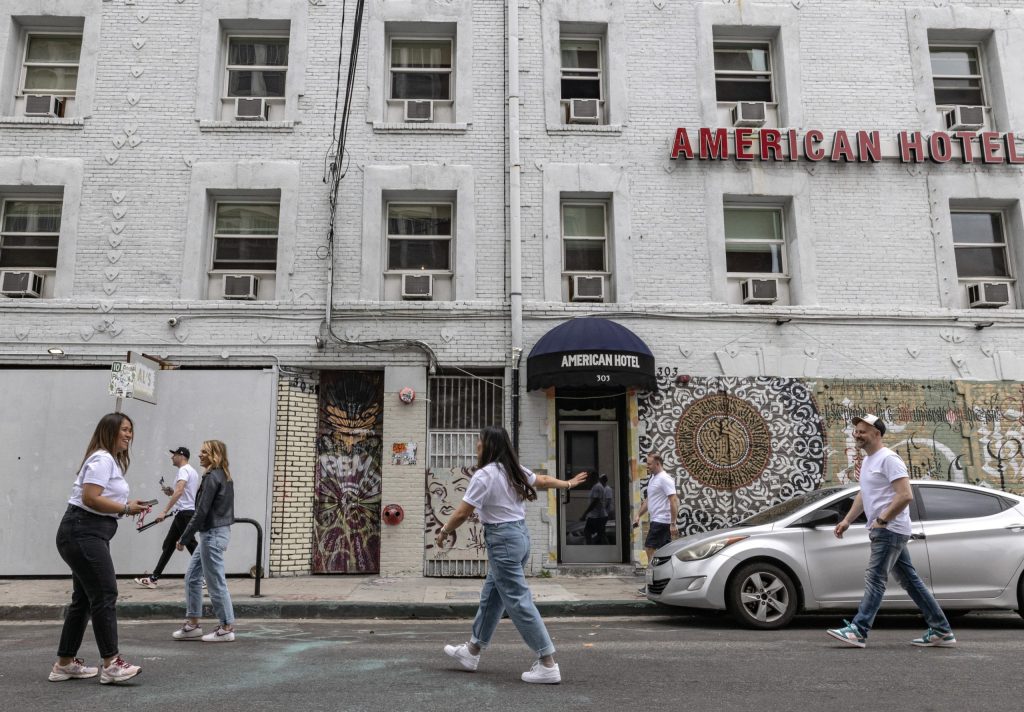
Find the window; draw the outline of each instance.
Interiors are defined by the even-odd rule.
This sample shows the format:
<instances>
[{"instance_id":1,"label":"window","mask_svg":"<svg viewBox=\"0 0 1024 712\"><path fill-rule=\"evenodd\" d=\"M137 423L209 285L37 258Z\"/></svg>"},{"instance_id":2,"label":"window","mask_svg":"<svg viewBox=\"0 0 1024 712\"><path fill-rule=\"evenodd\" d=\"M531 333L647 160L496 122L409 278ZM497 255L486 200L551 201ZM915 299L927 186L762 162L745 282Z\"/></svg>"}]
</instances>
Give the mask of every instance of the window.
<instances>
[{"instance_id":1,"label":"window","mask_svg":"<svg viewBox=\"0 0 1024 712\"><path fill-rule=\"evenodd\" d=\"M216 207L214 234L213 269L238 271L263 270L276 271L280 205L279 203L253 203L219 202Z\"/></svg>"},{"instance_id":2,"label":"window","mask_svg":"<svg viewBox=\"0 0 1024 712\"><path fill-rule=\"evenodd\" d=\"M437 204L407 203L389 203L387 209L387 271L451 271L451 252L453 205L449 203Z\"/></svg>"},{"instance_id":3,"label":"window","mask_svg":"<svg viewBox=\"0 0 1024 712\"><path fill-rule=\"evenodd\" d=\"M476 445L481 429L486 426L501 425L503 420L503 380L499 373L483 372L471 375L437 375L429 378L428 428L430 441L429 456L429 468L434 471L451 468L472 467L476 461Z\"/></svg>"},{"instance_id":4,"label":"window","mask_svg":"<svg viewBox=\"0 0 1024 712\"><path fill-rule=\"evenodd\" d=\"M941 106L963 105L970 106L986 106L983 84L980 53L979 47L960 47L952 46L940 47L932 46L930 50L930 55L936 105Z\"/></svg>"},{"instance_id":5,"label":"window","mask_svg":"<svg viewBox=\"0 0 1024 712\"><path fill-rule=\"evenodd\" d=\"M21 95L55 95L73 97L76 92L82 41L81 34L29 34L26 39L25 54L21 84Z\"/></svg>"},{"instance_id":6,"label":"window","mask_svg":"<svg viewBox=\"0 0 1024 712\"><path fill-rule=\"evenodd\" d=\"M921 499L924 520L964 519L988 516L999 513L1005 509L1004 500L998 496L953 488L921 486L916 490Z\"/></svg>"},{"instance_id":7,"label":"window","mask_svg":"<svg viewBox=\"0 0 1024 712\"><path fill-rule=\"evenodd\" d=\"M981 278L1010 278L1002 214L998 212L953 212L951 215L957 272L959 279Z\"/></svg>"},{"instance_id":8,"label":"window","mask_svg":"<svg viewBox=\"0 0 1024 712\"><path fill-rule=\"evenodd\" d=\"M2 217L0 221L0 268L35 268L56 269L62 210L62 203L57 201L7 200L3 204Z\"/></svg>"},{"instance_id":9,"label":"window","mask_svg":"<svg viewBox=\"0 0 1024 712\"><path fill-rule=\"evenodd\" d=\"M771 51L771 43L759 43L715 41L714 46L714 59L717 100L721 102L751 102L756 101L773 102Z\"/></svg>"},{"instance_id":10,"label":"window","mask_svg":"<svg viewBox=\"0 0 1024 712\"><path fill-rule=\"evenodd\" d=\"M782 210L778 208L727 207L724 212L726 259L727 272L731 274L786 274L786 268Z\"/></svg>"},{"instance_id":11,"label":"window","mask_svg":"<svg viewBox=\"0 0 1024 712\"><path fill-rule=\"evenodd\" d=\"M450 101L452 97L452 72L453 44L451 39L412 39L392 38L390 57L390 98L396 100L427 100Z\"/></svg>"},{"instance_id":12,"label":"window","mask_svg":"<svg viewBox=\"0 0 1024 712\"><path fill-rule=\"evenodd\" d=\"M226 97L261 97L281 99L285 96L285 89L288 60L289 41L287 37L250 37L228 36L226 75Z\"/></svg>"},{"instance_id":13,"label":"window","mask_svg":"<svg viewBox=\"0 0 1024 712\"><path fill-rule=\"evenodd\" d=\"M570 273L588 272L607 273L607 206L603 203L588 203L566 202L562 206L563 270Z\"/></svg>"},{"instance_id":14,"label":"window","mask_svg":"<svg viewBox=\"0 0 1024 712\"><path fill-rule=\"evenodd\" d=\"M561 38L561 66L560 75L561 97L563 101L574 99L602 99L602 54L600 39L568 38Z\"/></svg>"}]
</instances>

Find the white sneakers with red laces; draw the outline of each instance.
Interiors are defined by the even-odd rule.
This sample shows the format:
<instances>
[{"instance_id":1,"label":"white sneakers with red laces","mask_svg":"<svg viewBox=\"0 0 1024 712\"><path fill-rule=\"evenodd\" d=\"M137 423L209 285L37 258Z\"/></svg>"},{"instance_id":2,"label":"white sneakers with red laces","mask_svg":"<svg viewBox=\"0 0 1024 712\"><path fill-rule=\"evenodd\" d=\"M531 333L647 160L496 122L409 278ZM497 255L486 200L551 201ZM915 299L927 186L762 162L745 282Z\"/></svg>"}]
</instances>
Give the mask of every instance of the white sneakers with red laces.
<instances>
[{"instance_id":1,"label":"white sneakers with red laces","mask_svg":"<svg viewBox=\"0 0 1024 712\"><path fill-rule=\"evenodd\" d=\"M51 681L64 681L70 679L85 679L95 677L99 672L99 668L86 666L81 658L75 658L68 664L63 666L55 662L48 678Z\"/></svg>"},{"instance_id":2,"label":"white sneakers with red laces","mask_svg":"<svg viewBox=\"0 0 1024 712\"><path fill-rule=\"evenodd\" d=\"M140 666L130 664L119 655L111 661L110 665L102 667L100 675L100 684L106 684L121 683L133 678L141 672Z\"/></svg>"}]
</instances>

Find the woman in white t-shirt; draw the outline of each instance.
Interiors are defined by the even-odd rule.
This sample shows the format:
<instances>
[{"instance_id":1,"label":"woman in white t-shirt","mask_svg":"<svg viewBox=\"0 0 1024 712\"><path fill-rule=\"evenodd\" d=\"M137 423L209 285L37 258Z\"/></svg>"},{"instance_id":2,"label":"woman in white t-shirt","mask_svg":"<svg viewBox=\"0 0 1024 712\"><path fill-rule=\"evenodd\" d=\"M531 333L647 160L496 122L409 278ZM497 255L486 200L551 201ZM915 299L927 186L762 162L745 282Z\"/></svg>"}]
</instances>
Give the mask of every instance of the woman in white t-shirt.
<instances>
[{"instance_id":1,"label":"woman in white t-shirt","mask_svg":"<svg viewBox=\"0 0 1024 712\"><path fill-rule=\"evenodd\" d=\"M116 616L117 584L108 543L117 531L118 517L142 513L148 506L136 500L129 500L129 486L124 476L130 463L129 447L133 437L133 422L123 413L110 413L100 419L89 443L56 537L57 551L71 569L73 580L72 600L66 611L57 654L58 658L49 675L50 681L95 677L99 672L101 684L123 682L137 675L142 669L125 661L119 654ZM102 669L86 666L77 654L90 618L102 662Z\"/></svg>"},{"instance_id":2,"label":"woman in white t-shirt","mask_svg":"<svg viewBox=\"0 0 1024 712\"><path fill-rule=\"evenodd\" d=\"M481 651L488 645L502 615L506 612L527 644L535 651L537 658L530 670L521 675L526 683L560 683L560 670L553 657L555 648L533 600L525 578L524 567L530 556L530 539L525 520L525 502L536 500L536 489L570 489L587 480L587 472L581 472L568 481L536 474L520 465L507 432L502 427L487 427L482 430L477 446L478 465L461 503L435 537L437 547L443 547L450 535L476 511L483 525L489 566L469 641L456 646L445 645L445 654L455 658L466 670L477 670Z\"/></svg>"}]
</instances>

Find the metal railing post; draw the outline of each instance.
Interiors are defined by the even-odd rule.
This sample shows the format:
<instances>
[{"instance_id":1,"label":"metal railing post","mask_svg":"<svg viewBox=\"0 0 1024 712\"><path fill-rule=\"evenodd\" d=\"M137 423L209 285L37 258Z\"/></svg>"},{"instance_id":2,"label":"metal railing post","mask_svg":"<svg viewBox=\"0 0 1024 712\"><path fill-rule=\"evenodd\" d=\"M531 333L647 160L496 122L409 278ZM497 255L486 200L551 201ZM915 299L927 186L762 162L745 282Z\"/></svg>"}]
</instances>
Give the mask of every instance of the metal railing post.
<instances>
[{"instance_id":1,"label":"metal railing post","mask_svg":"<svg viewBox=\"0 0 1024 712\"><path fill-rule=\"evenodd\" d=\"M260 589L262 574L262 554L263 532L261 525L255 520L248 518L235 518L233 523L246 523L251 524L256 528L257 536L256 561L255 570L255 586L254 593L252 597L256 598L261 597Z\"/></svg>"}]
</instances>

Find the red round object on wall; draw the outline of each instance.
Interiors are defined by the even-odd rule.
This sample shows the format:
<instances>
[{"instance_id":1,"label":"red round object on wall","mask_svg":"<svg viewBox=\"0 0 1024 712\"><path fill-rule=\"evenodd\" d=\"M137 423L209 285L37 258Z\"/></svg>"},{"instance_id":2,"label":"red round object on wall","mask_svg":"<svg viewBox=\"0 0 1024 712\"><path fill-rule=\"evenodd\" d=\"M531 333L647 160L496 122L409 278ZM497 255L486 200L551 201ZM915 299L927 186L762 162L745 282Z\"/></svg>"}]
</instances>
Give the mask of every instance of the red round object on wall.
<instances>
[{"instance_id":1,"label":"red round object on wall","mask_svg":"<svg viewBox=\"0 0 1024 712\"><path fill-rule=\"evenodd\" d=\"M398 525L404 520L404 510L400 505L394 504L387 504L382 511L382 518L385 523L389 525Z\"/></svg>"},{"instance_id":2,"label":"red round object on wall","mask_svg":"<svg viewBox=\"0 0 1024 712\"><path fill-rule=\"evenodd\" d=\"M414 401L415 397L415 392L413 388L409 387L405 387L400 390L398 394L401 401L406 404L410 404Z\"/></svg>"}]
</instances>

